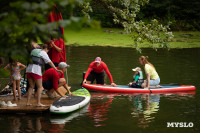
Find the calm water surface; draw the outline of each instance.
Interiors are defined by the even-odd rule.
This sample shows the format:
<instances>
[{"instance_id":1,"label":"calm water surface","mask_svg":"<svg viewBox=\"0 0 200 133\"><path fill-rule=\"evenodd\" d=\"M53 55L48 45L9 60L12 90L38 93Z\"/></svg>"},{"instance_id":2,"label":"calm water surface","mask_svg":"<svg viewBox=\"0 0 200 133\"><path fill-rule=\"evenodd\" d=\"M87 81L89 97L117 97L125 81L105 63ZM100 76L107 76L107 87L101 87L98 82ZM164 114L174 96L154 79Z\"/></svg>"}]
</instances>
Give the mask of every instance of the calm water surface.
<instances>
[{"instance_id":1,"label":"calm water surface","mask_svg":"<svg viewBox=\"0 0 200 133\"><path fill-rule=\"evenodd\" d=\"M96 132L94 133L108 132L141 133L146 132L151 133L164 132L177 133L175 132L188 133L200 133L200 103L199 90L200 86L199 82L200 76L200 68L199 70L200 63L200 49L178 49L169 51L160 49L157 51L150 49L144 49L142 54L138 53L135 49L127 48L97 47L66 47L67 55L67 63L71 66L68 70L69 84L75 90L80 88L80 83L82 80L82 73L87 70L90 63L99 55L107 65L113 77L115 83L123 85L132 80L133 73L131 69L139 66L138 58L142 55L148 55L150 63L154 64L161 79L161 84L171 83L190 84L196 86L196 93L162 94L129 94L107 93L91 92L91 100L89 105L78 111L70 114L58 116L47 114L30 115L26 114L0 115L0 131L3 132L71 132L75 133L86 132ZM192 122L195 126L188 128L167 127L167 122ZM110 84L108 76L105 83Z\"/></svg>"}]
</instances>

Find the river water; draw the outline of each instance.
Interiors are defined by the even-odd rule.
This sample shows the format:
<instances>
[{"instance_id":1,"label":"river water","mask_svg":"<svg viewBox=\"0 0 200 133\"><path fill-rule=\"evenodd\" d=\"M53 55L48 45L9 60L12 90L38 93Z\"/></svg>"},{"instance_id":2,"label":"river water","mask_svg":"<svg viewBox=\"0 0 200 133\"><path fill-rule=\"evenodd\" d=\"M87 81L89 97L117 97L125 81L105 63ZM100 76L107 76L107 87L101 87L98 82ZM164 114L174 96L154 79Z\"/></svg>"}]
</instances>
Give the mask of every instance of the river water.
<instances>
[{"instance_id":1,"label":"river water","mask_svg":"<svg viewBox=\"0 0 200 133\"><path fill-rule=\"evenodd\" d=\"M99 47L82 47L66 46L67 58L67 63L71 66L68 70L68 80L69 84L72 88L72 91L81 88L80 84L82 80L82 73L87 70L90 63L99 55L107 65L111 73L116 84L124 85L132 80L133 73L131 69L140 66L138 59L141 55L149 56L149 60L155 67L161 79L161 84L176 83L196 86L196 93L164 94L125 94L113 93L91 92L91 103L82 109L70 114L58 116L53 115L48 113L44 114L31 115L25 114L0 115L0 128L1 132L54 132L91 133L93 132L98 133L105 132L144 133L142 132L155 133L159 132L166 133L174 133L178 132L185 133L196 133L200 132L200 103L199 90L200 86L199 82L200 76L200 68L199 70L200 62L200 48L188 49L172 49L169 51L165 49L159 49L156 51L152 49L143 49L142 54L131 48ZM187 127L168 127L168 122L183 122L182 124ZM106 78L106 84L110 84L108 76Z\"/></svg>"}]
</instances>

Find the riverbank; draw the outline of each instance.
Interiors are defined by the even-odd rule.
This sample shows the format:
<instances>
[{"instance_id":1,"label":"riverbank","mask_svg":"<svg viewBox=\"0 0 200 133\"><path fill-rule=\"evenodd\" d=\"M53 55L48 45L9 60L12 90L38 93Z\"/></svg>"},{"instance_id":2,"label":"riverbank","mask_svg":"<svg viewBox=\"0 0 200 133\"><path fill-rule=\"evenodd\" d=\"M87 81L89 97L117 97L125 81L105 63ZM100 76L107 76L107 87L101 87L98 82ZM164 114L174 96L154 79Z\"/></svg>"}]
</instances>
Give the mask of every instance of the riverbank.
<instances>
[{"instance_id":1,"label":"riverbank","mask_svg":"<svg viewBox=\"0 0 200 133\"><path fill-rule=\"evenodd\" d=\"M130 34L126 34L123 30L124 29L104 28L98 30L96 29L91 29L87 28L89 29L82 29L79 31L75 31L71 29L65 29L65 36L67 40L67 41L66 45L81 46L102 46L121 47L135 47L134 44L133 40L131 39ZM200 47L200 32L186 31L179 31L177 32L173 32L174 36L174 37L170 43L170 47L173 48L193 48ZM145 48L146 48L150 47L147 42L142 43L144 44L140 44L140 47Z\"/></svg>"}]
</instances>

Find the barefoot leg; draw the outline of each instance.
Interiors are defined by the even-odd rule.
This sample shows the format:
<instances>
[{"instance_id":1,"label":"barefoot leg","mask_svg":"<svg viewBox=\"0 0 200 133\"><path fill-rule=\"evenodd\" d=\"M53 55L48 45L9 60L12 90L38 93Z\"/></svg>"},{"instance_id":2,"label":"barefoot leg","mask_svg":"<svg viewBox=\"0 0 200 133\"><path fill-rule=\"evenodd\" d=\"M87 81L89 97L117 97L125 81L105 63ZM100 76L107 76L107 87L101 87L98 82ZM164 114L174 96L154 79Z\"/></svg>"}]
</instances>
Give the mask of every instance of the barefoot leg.
<instances>
[{"instance_id":1,"label":"barefoot leg","mask_svg":"<svg viewBox=\"0 0 200 133\"><path fill-rule=\"evenodd\" d=\"M30 102L31 97L32 95L33 89L35 85L35 81L32 79L28 79L29 82L29 86L27 100L27 105L26 103L27 106L31 105Z\"/></svg>"},{"instance_id":2,"label":"barefoot leg","mask_svg":"<svg viewBox=\"0 0 200 133\"><path fill-rule=\"evenodd\" d=\"M20 101L21 98L21 93L20 84L20 80L16 80L16 84L18 91L18 95Z\"/></svg>"},{"instance_id":3,"label":"barefoot leg","mask_svg":"<svg viewBox=\"0 0 200 133\"><path fill-rule=\"evenodd\" d=\"M41 104L40 100L41 98L41 94L43 89L42 84L42 79L36 79L36 84L38 89L37 90L37 106L46 106L42 104Z\"/></svg>"},{"instance_id":4,"label":"barefoot leg","mask_svg":"<svg viewBox=\"0 0 200 133\"><path fill-rule=\"evenodd\" d=\"M14 80L13 81L13 91L14 101L16 101L17 100L16 95L16 82L18 81Z\"/></svg>"}]
</instances>

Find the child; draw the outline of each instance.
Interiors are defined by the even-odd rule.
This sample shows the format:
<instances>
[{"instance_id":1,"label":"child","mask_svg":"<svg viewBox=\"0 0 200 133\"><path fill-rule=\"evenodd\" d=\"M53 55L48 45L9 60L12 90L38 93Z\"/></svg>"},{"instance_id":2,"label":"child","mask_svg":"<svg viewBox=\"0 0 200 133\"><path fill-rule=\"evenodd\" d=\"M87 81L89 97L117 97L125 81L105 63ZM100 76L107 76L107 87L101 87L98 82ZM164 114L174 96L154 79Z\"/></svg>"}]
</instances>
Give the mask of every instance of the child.
<instances>
[{"instance_id":1,"label":"child","mask_svg":"<svg viewBox=\"0 0 200 133\"><path fill-rule=\"evenodd\" d=\"M4 68L5 70L9 69L10 71L11 76L10 77L10 83L13 84L13 94L15 102L17 100L16 95L16 87L18 90L19 101L21 99L21 95L20 82L21 76L20 71L26 68L26 66L10 58L9 60L9 64L5 67Z\"/></svg>"},{"instance_id":2,"label":"child","mask_svg":"<svg viewBox=\"0 0 200 133\"><path fill-rule=\"evenodd\" d=\"M144 82L143 78L143 74L140 67L137 67L134 69L131 70L135 72L135 73L133 77L133 82L130 82L129 85L128 83L129 87L137 88L141 88L141 84Z\"/></svg>"}]
</instances>

